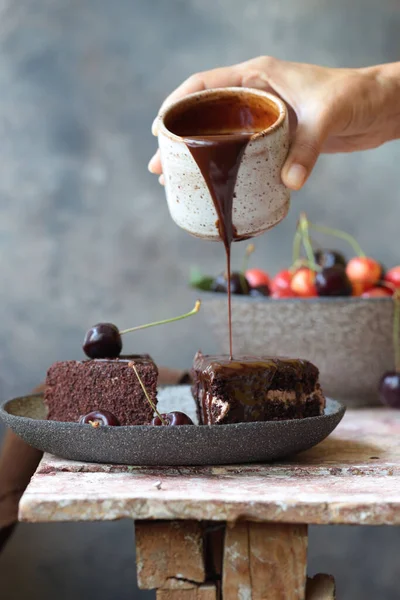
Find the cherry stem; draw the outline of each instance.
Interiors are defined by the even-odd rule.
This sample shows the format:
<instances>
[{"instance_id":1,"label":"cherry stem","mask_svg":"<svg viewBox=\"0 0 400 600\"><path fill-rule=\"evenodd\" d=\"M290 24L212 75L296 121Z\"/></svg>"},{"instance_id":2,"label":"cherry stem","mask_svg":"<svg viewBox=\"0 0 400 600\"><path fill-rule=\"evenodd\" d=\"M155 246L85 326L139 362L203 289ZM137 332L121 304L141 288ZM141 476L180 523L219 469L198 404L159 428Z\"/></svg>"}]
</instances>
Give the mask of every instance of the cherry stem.
<instances>
[{"instance_id":1,"label":"cherry stem","mask_svg":"<svg viewBox=\"0 0 400 600\"><path fill-rule=\"evenodd\" d=\"M302 233L300 229L300 225L298 224L294 238L293 242L293 246L292 261L293 267L301 260L300 258L300 254L302 239Z\"/></svg>"},{"instance_id":2,"label":"cherry stem","mask_svg":"<svg viewBox=\"0 0 400 600\"><path fill-rule=\"evenodd\" d=\"M254 253L255 249L255 248L254 244L250 243L246 248L242 264L242 273L245 274L245 273L248 268L249 260L250 256Z\"/></svg>"},{"instance_id":3,"label":"cherry stem","mask_svg":"<svg viewBox=\"0 0 400 600\"><path fill-rule=\"evenodd\" d=\"M400 372L400 290L396 289L393 296L394 303L393 326L393 343L395 363L395 368L396 372Z\"/></svg>"},{"instance_id":4,"label":"cherry stem","mask_svg":"<svg viewBox=\"0 0 400 600\"><path fill-rule=\"evenodd\" d=\"M289 270L289 272L293 274L294 273L299 269L303 267L309 268L309 263L307 259L302 257L301 257L292 264L288 270Z\"/></svg>"},{"instance_id":5,"label":"cherry stem","mask_svg":"<svg viewBox=\"0 0 400 600\"><path fill-rule=\"evenodd\" d=\"M199 312L201 304L201 300L197 300L195 305L193 309L189 312L179 316L159 321L143 325L138 326L120 331L120 335L124 335L124 334L136 331L155 326L166 324L177 321L182 320L191 316Z\"/></svg>"},{"instance_id":6,"label":"cherry stem","mask_svg":"<svg viewBox=\"0 0 400 600\"><path fill-rule=\"evenodd\" d=\"M314 254L312 246L309 235L309 223L305 213L301 213L299 221L299 228L301 233L303 244L307 257L309 264L310 269L316 272L321 271L321 267L315 262Z\"/></svg>"},{"instance_id":7,"label":"cherry stem","mask_svg":"<svg viewBox=\"0 0 400 600\"><path fill-rule=\"evenodd\" d=\"M166 426L168 424L167 423L159 412L157 408L151 399L149 394L138 372L134 363L129 361L128 366L133 369L139 382L144 394L145 394L147 400L153 410L161 421L162 425Z\"/></svg>"},{"instance_id":8,"label":"cherry stem","mask_svg":"<svg viewBox=\"0 0 400 600\"><path fill-rule=\"evenodd\" d=\"M351 245L355 253L360 257L365 257L365 254L358 243L353 236L347 233L340 230L334 229L319 225L314 224L310 222L308 222L309 227L321 233L334 236L344 240Z\"/></svg>"},{"instance_id":9,"label":"cherry stem","mask_svg":"<svg viewBox=\"0 0 400 600\"><path fill-rule=\"evenodd\" d=\"M247 290L247 284L245 276L245 273L248 267L249 259L251 255L255 250L255 248L254 244L249 244L246 248L246 249L242 264L242 269L240 273L239 271L240 282L243 293L246 294Z\"/></svg>"},{"instance_id":10,"label":"cherry stem","mask_svg":"<svg viewBox=\"0 0 400 600\"><path fill-rule=\"evenodd\" d=\"M292 264L288 271L293 272L302 267L310 267L308 259L300 256L301 252L301 247L303 236L301 229L300 222L298 222L293 242L292 260Z\"/></svg>"}]
</instances>

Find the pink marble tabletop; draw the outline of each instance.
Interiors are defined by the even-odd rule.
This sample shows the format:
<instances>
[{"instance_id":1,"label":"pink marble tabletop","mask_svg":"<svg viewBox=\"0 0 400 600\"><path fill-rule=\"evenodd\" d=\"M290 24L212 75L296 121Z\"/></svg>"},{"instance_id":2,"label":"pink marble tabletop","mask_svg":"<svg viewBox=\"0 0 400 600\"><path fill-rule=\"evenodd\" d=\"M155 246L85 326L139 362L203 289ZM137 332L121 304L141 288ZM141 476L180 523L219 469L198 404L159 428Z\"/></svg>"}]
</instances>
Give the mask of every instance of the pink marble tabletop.
<instances>
[{"instance_id":1,"label":"pink marble tabletop","mask_svg":"<svg viewBox=\"0 0 400 600\"><path fill-rule=\"evenodd\" d=\"M348 411L340 425L330 437L313 449L299 455L293 460L280 463L214 467L150 468L80 463L45 455L20 502L20 520L34 522L131 519L186 519L235 521L239 519L317 524L400 524L400 412L382 408Z\"/></svg>"}]
</instances>

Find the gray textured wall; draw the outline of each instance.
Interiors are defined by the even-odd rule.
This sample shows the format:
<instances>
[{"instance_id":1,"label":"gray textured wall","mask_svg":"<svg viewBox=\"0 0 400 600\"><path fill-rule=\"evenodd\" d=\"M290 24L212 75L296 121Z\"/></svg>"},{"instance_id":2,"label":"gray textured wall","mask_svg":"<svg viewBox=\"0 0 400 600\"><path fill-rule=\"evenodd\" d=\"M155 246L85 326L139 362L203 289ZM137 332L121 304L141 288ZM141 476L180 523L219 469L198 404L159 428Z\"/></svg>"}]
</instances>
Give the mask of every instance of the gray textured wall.
<instances>
[{"instance_id":1,"label":"gray textured wall","mask_svg":"<svg viewBox=\"0 0 400 600\"><path fill-rule=\"evenodd\" d=\"M211 272L223 266L222 248L190 238L170 221L162 191L145 166L156 145L148 130L162 98L190 72L243 60L259 54L273 54L286 59L315 62L333 66L361 66L400 59L400 3L395 0L278 0L167 0L63 0L5 0L0 3L0 314L0 376L3 394L19 394L38 382L54 359L79 357L82 334L91 323L106 319L125 327L181 312L191 306L194 294L184 286L189 267L194 263ZM134 574L129 554L132 549L130 524L28 526L22 527L0 562L1 598L38 598L133 598ZM400 142L394 142L381 149L351 156L323 157L305 190L293 197L293 209L285 222L257 242L258 261L272 270L285 266L290 259L293 228L299 208L306 210L313 219L353 231L367 250L391 265L398 262L398 227ZM312 569L331 571L338 577L341 600L398 599L395 573L399 535L398 529L325 528L312 531ZM188 366L196 348L213 349L200 326L201 318L139 334L126 343L132 350L149 351L158 361L171 366ZM4 582L13 571L19 575L11 586ZM88 587L88 573L97 573L101 575ZM350 555L359 558L350 566ZM244 248L234 249L238 258ZM65 582L67 591L58 591Z\"/></svg>"}]
</instances>

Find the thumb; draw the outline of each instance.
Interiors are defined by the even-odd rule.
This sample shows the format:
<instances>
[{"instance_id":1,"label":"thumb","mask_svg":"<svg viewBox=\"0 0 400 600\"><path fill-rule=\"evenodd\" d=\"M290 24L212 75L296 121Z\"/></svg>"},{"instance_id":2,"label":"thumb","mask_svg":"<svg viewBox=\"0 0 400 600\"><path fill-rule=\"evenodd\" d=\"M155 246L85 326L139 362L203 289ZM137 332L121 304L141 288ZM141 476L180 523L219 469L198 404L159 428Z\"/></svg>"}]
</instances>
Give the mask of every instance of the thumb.
<instances>
[{"instance_id":1,"label":"thumb","mask_svg":"<svg viewBox=\"0 0 400 600\"><path fill-rule=\"evenodd\" d=\"M327 134L322 123L303 123L299 122L290 150L281 174L283 182L287 187L293 190L300 190L310 175L320 153Z\"/></svg>"}]
</instances>

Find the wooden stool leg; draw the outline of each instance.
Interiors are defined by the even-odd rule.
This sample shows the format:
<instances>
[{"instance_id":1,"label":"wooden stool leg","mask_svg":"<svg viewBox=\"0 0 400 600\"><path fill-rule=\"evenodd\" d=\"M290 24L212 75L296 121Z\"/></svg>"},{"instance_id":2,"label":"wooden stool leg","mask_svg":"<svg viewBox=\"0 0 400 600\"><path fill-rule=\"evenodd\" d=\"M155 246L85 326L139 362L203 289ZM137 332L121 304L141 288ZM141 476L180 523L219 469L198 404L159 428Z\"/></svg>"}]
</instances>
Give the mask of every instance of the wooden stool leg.
<instances>
[{"instance_id":1,"label":"wooden stool leg","mask_svg":"<svg viewBox=\"0 0 400 600\"><path fill-rule=\"evenodd\" d=\"M231 598L240 597L239 593L247 600L251 600L251 582L249 556L249 539L248 528L249 526L247 522L240 522L233 527L227 526L225 537L223 560L223 569L222 590L223 598Z\"/></svg>"},{"instance_id":2,"label":"wooden stool leg","mask_svg":"<svg viewBox=\"0 0 400 600\"><path fill-rule=\"evenodd\" d=\"M135 523L137 573L138 585L140 589L157 589L157 600L217 600L216 587L213 583L205 584L206 576L203 527L201 523L193 521L143 521Z\"/></svg>"},{"instance_id":3,"label":"wooden stool leg","mask_svg":"<svg viewBox=\"0 0 400 600\"><path fill-rule=\"evenodd\" d=\"M135 523L137 573L138 585L140 589L150 589L165 588L169 589L184 588L192 588L205 581L205 571L202 524L194 521L140 521Z\"/></svg>"},{"instance_id":4,"label":"wooden stool leg","mask_svg":"<svg viewBox=\"0 0 400 600\"><path fill-rule=\"evenodd\" d=\"M233 527L227 527L225 539L223 571L223 599L244 598L251 600L305 600L307 556L307 526L270 523L239 522Z\"/></svg>"},{"instance_id":5,"label":"wooden stool leg","mask_svg":"<svg viewBox=\"0 0 400 600\"><path fill-rule=\"evenodd\" d=\"M214 585L210 584L211 585L203 585L198 587L191 590L158 590L156 596L156 600L217 600L216 589Z\"/></svg>"},{"instance_id":6,"label":"wooden stool leg","mask_svg":"<svg viewBox=\"0 0 400 600\"><path fill-rule=\"evenodd\" d=\"M221 599L222 571L223 549L225 534L225 523L213 523L209 524L205 524L204 535L205 553L206 577L208 582L215 584L217 592L217 598Z\"/></svg>"},{"instance_id":7,"label":"wooden stool leg","mask_svg":"<svg viewBox=\"0 0 400 600\"><path fill-rule=\"evenodd\" d=\"M307 582L306 595L306 600L335 600L336 596L335 589L335 582L333 577L329 575L317 574L312 578L308 578Z\"/></svg>"}]
</instances>

